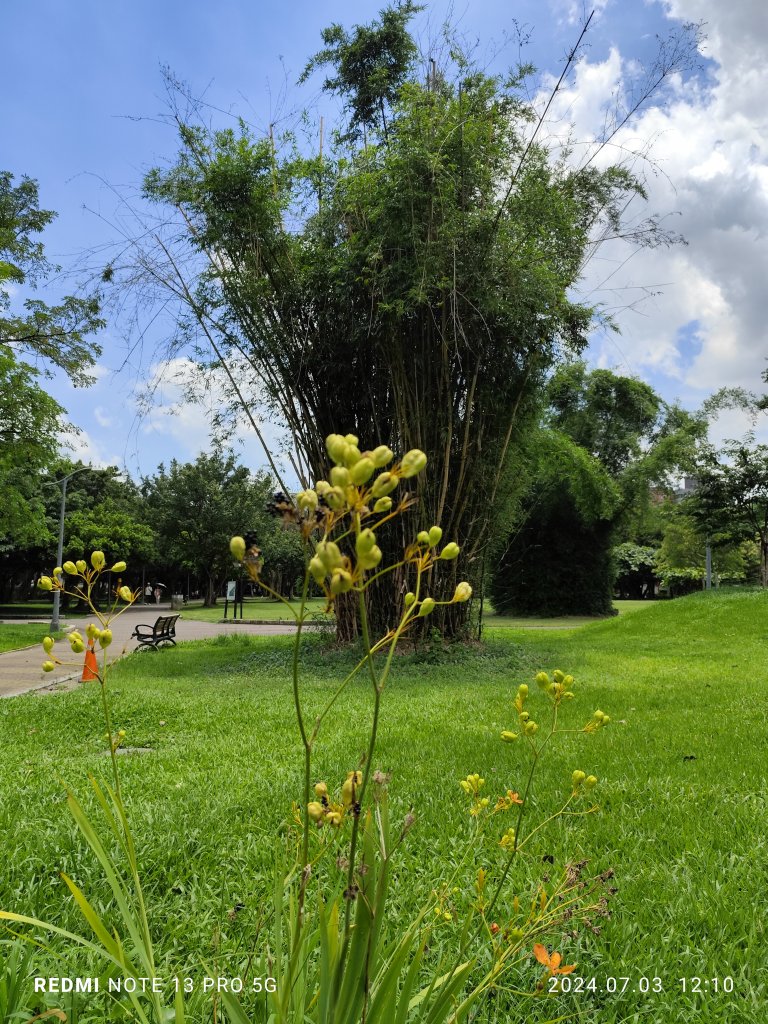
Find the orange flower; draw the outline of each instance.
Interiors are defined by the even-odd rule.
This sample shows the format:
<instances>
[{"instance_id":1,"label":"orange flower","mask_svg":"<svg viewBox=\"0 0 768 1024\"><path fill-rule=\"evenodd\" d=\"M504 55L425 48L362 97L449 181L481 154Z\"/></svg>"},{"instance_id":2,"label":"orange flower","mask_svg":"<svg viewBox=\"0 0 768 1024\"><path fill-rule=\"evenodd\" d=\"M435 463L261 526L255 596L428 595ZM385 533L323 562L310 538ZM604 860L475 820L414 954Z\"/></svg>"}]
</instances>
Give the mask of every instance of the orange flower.
<instances>
[{"instance_id":1,"label":"orange flower","mask_svg":"<svg viewBox=\"0 0 768 1024\"><path fill-rule=\"evenodd\" d=\"M575 970L577 965L569 965L560 967L562 956L559 952L553 951L550 955L543 944L536 943L533 947L533 952L537 961L547 968L548 976L562 975L570 973Z\"/></svg>"}]
</instances>

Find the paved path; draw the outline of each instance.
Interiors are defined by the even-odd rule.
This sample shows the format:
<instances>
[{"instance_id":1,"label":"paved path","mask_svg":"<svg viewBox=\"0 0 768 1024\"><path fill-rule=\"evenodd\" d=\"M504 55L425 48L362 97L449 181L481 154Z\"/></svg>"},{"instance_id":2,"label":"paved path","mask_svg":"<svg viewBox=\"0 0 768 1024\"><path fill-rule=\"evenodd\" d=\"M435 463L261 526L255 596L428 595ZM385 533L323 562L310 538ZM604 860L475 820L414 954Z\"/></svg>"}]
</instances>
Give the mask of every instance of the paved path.
<instances>
[{"instance_id":1,"label":"paved path","mask_svg":"<svg viewBox=\"0 0 768 1024\"><path fill-rule=\"evenodd\" d=\"M83 655L73 655L67 639L56 642L54 652L65 664L48 673L44 673L41 666L46 657L41 645L0 654L0 698L16 696L33 690L56 689L59 684L74 679L79 679L82 671ZM176 641L205 639L223 634L276 635L293 633L294 627L289 624L235 625L231 623L212 623L183 618L183 613L176 625ZM113 641L111 649L118 653L124 649L130 652L139 645L130 636L137 623L153 624L159 614L170 614L169 604L158 606L135 606L128 609L116 619L112 627ZM83 633L90 618L63 621L64 630L71 624Z\"/></svg>"}]
</instances>

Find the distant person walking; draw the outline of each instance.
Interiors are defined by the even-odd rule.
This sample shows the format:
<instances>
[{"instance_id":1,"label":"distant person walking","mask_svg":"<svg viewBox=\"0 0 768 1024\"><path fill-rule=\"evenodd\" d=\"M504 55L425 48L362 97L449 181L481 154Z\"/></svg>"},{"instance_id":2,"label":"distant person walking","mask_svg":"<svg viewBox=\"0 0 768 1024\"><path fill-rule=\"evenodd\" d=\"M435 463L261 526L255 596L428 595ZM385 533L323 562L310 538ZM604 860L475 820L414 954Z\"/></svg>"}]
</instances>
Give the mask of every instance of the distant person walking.
<instances>
[{"instance_id":1,"label":"distant person walking","mask_svg":"<svg viewBox=\"0 0 768 1024\"><path fill-rule=\"evenodd\" d=\"M155 604L159 605L161 597L162 592L160 586L155 586L154 590Z\"/></svg>"},{"instance_id":2,"label":"distant person walking","mask_svg":"<svg viewBox=\"0 0 768 1024\"><path fill-rule=\"evenodd\" d=\"M150 583L147 583L144 592L144 597L145 603L149 602L153 595L152 587Z\"/></svg>"}]
</instances>

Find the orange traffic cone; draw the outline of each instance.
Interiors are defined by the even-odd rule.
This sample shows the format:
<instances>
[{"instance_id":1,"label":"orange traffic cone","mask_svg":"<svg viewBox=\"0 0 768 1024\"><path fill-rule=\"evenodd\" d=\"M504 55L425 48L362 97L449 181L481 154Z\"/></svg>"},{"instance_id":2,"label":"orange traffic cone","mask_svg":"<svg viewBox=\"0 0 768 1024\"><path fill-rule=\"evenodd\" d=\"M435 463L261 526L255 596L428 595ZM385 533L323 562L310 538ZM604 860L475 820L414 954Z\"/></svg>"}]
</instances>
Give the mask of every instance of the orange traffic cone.
<instances>
[{"instance_id":1,"label":"orange traffic cone","mask_svg":"<svg viewBox=\"0 0 768 1024\"><path fill-rule=\"evenodd\" d=\"M90 681L98 678L98 665L94 647L93 639L89 639L85 654L85 658L83 672L81 677L81 681Z\"/></svg>"}]
</instances>

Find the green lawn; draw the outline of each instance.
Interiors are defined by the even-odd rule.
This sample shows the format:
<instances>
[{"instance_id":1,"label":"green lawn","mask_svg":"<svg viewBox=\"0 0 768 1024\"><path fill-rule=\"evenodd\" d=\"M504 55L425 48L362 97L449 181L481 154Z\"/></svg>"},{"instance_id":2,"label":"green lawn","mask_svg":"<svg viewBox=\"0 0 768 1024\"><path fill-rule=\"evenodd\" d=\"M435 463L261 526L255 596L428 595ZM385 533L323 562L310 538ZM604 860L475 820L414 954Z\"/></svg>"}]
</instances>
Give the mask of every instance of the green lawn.
<instances>
[{"instance_id":1,"label":"green lawn","mask_svg":"<svg viewBox=\"0 0 768 1024\"><path fill-rule=\"evenodd\" d=\"M268 621L292 621L291 614L282 602L260 598L251 598L245 600L243 604L243 619L248 619ZM224 615L224 601L220 600L217 605L211 608L204 608L201 604L189 603L184 606L183 612L184 618L210 622L220 622ZM310 616L323 615L326 604L325 599L311 599L307 605ZM233 610L230 604L227 617L232 618ZM294 606L298 612L299 603L294 601Z\"/></svg>"},{"instance_id":2,"label":"green lawn","mask_svg":"<svg viewBox=\"0 0 768 1024\"><path fill-rule=\"evenodd\" d=\"M530 628L569 629L600 621L593 616L524 617L512 616L497 614L490 603L486 601L484 620L484 627ZM620 616L634 611L647 609L653 606L656 602L639 600L616 600L612 603Z\"/></svg>"},{"instance_id":3,"label":"green lawn","mask_svg":"<svg viewBox=\"0 0 768 1024\"><path fill-rule=\"evenodd\" d=\"M577 699L568 711L579 725L598 707L612 716L612 724L594 736L570 736L546 759L533 797L537 813L544 813L577 766L599 776L600 813L541 833L526 869L513 883L523 899L551 856L558 863L587 856L592 871L614 870L618 890L611 918L601 922L600 933L554 939L579 977L596 977L603 991L539 1003L519 1017L486 1005L479 1022L544 1021L568 1012L589 1023L758 1024L768 1004L768 970L764 953L768 901L766 656L768 594L722 592L651 604L642 615L631 614L566 631L489 629L485 646L430 663L427 656L403 655L385 697L377 765L391 772L394 813L403 816L412 805L418 821L404 845L394 880L393 903L407 922L459 855L470 823L457 779L477 770L495 791L522 787L522 750L499 742L499 730L514 724L511 702L516 686L539 670L560 667L575 674ZM214 959L224 971L250 948L269 889L276 831L300 792L299 743L289 695L290 639L235 636L127 658L114 673L115 726L127 730L129 743L153 752L122 758L124 783L161 951L176 963ZM109 895L66 814L60 777L86 798L86 772L106 773L97 690L89 685L56 697L26 696L0 702L0 834L7 858L0 873L0 906L81 927L56 873L66 869L103 906ZM361 680L341 700L318 756L317 776L339 781L357 763L370 715L367 685ZM307 638L308 700L315 707L350 659ZM726 978L734 980L734 993L682 993L680 978ZM624 995L605 993L606 978L630 978ZM643 978L660 978L664 992L642 994ZM456 901L470 898L474 867ZM520 980L529 987L537 974L527 964ZM73 973L66 959L47 973ZM244 908L231 919L226 913L240 902Z\"/></svg>"},{"instance_id":4,"label":"green lawn","mask_svg":"<svg viewBox=\"0 0 768 1024\"><path fill-rule=\"evenodd\" d=\"M0 653L39 644L49 632L48 628L44 623L38 624L0 624Z\"/></svg>"}]
</instances>

